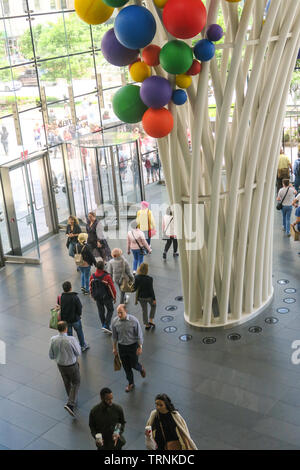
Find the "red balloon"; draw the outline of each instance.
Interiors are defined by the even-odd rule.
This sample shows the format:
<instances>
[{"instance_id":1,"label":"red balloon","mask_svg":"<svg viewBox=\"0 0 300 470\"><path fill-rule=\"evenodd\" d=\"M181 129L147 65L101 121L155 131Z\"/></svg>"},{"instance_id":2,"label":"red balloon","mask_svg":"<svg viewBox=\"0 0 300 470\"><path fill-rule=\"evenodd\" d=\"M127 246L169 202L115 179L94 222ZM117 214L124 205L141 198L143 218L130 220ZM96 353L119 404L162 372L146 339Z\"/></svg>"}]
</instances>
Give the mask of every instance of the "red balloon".
<instances>
[{"instance_id":1,"label":"red balloon","mask_svg":"<svg viewBox=\"0 0 300 470\"><path fill-rule=\"evenodd\" d=\"M159 56L161 49L158 45L150 44L143 49L142 54L143 61L148 65L151 66L156 66L160 64Z\"/></svg>"},{"instance_id":2,"label":"red balloon","mask_svg":"<svg viewBox=\"0 0 300 470\"><path fill-rule=\"evenodd\" d=\"M146 133L150 136L154 138L161 138L166 136L172 131L174 123L173 117L172 113L165 108L156 109L150 108L144 113L142 120L143 127Z\"/></svg>"},{"instance_id":3,"label":"red balloon","mask_svg":"<svg viewBox=\"0 0 300 470\"><path fill-rule=\"evenodd\" d=\"M185 71L186 75L196 75L200 73L201 71L202 66L200 62L195 59L194 58L192 65L188 71L186 73Z\"/></svg>"},{"instance_id":4,"label":"red balloon","mask_svg":"<svg viewBox=\"0 0 300 470\"><path fill-rule=\"evenodd\" d=\"M200 33L206 24L207 17L206 8L201 0L168 0L163 10L163 22L168 32L177 38L184 39L192 38Z\"/></svg>"}]
</instances>

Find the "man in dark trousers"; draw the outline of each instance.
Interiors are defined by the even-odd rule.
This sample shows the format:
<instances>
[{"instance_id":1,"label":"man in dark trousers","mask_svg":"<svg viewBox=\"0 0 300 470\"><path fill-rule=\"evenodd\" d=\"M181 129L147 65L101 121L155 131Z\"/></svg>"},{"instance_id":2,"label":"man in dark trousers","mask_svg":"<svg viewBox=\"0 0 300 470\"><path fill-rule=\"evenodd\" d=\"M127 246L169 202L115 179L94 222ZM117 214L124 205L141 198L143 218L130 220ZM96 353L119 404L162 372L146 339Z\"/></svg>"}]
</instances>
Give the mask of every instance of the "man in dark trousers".
<instances>
[{"instance_id":1,"label":"man in dark trousers","mask_svg":"<svg viewBox=\"0 0 300 470\"><path fill-rule=\"evenodd\" d=\"M122 447L126 442L123 436L124 428L126 423L122 407L113 403L113 396L112 391L108 388L103 388L100 392L101 402L90 410L89 421L89 425L92 435L96 441L96 443L98 450L121 450ZM102 439L98 439L100 433L101 434Z\"/></svg>"},{"instance_id":2,"label":"man in dark trousers","mask_svg":"<svg viewBox=\"0 0 300 470\"><path fill-rule=\"evenodd\" d=\"M81 349L76 337L66 335L68 327L66 322L60 321L57 327L59 334L51 338L50 343L49 355L50 359L55 360L62 377L68 397L68 402L64 407L71 416L75 417L75 410L80 383L80 377L79 366L77 359L81 354Z\"/></svg>"},{"instance_id":3,"label":"man in dark trousers","mask_svg":"<svg viewBox=\"0 0 300 470\"><path fill-rule=\"evenodd\" d=\"M81 348L82 353L91 347L85 342L82 326L81 320L82 310L82 305L80 300L76 292L72 292L72 286L69 281L65 281L62 286L64 291L58 299L58 302L61 308L61 320L66 322L68 326L68 335L72 337L73 329L76 331Z\"/></svg>"},{"instance_id":4,"label":"man in dark trousers","mask_svg":"<svg viewBox=\"0 0 300 470\"><path fill-rule=\"evenodd\" d=\"M140 324L136 317L127 313L126 304L120 304L117 309L118 317L114 319L112 326L113 352L115 356L118 354L117 348L118 348L121 361L128 381L128 385L124 391L129 392L134 389L134 378L132 369L138 370L143 378L146 376L146 372L143 366L138 361L138 356L142 354L143 333Z\"/></svg>"},{"instance_id":5,"label":"man in dark trousers","mask_svg":"<svg viewBox=\"0 0 300 470\"><path fill-rule=\"evenodd\" d=\"M90 276L90 291L92 298L96 301L98 310L99 317L102 325L102 329L110 334L111 334L111 330L110 325L113 314L114 308L113 304L116 300L116 290L114 284L110 275L104 269L104 260L99 260L96 265L96 272ZM105 308L108 311L105 315Z\"/></svg>"}]
</instances>

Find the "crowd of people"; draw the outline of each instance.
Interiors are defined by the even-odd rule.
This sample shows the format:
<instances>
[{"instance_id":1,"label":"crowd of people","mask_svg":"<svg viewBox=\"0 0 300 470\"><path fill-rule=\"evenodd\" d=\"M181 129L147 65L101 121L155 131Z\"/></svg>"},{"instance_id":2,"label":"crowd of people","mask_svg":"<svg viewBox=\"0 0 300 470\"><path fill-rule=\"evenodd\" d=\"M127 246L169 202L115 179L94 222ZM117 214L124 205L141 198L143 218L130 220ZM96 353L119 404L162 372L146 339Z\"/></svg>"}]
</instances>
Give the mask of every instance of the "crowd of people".
<instances>
[{"instance_id":1,"label":"crowd of people","mask_svg":"<svg viewBox=\"0 0 300 470\"><path fill-rule=\"evenodd\" d=\"M299 146L297 158L292 166L289 158L284 153L283 149L280 150L280 155L278 164L277 175L277 209L282 211L282 229L285 233L287 237L291 237L291 229L295 234L300 232L300 208L299 203L300 199L300 195L299 191L300 187L300 148ZM293 208L295 208L295 221L291 223Z\"/></svg>"},{"instance_id":2,"label":"crowd of people","mask_svg":"<svg viewBox=\"0 0 300 470\"><path fill-rule=\"evenodd\" d=\"M135 303L140 305L145 332L155 329L156 298L154 288L154 279L149 274L149 264L144 262L144 258L152 253L151 240L156 232L156 221L147 201L142 202L132 229L127 232L127 255L133 254L132 269L119 246L111 250L104 235L101 222L93 211L88 214L85 233L83 232L76 217L71 215L68 220L66 232L68 255L74 259L75 265L80 273L82 295L90 295L96 305L102 330L106 334L111 336L112 344L112 355L115 371L123 367L127 381L126 393L132 392L135 387L134 369L144 379L146 375L145 367L140 361L143 352L144 332L138 319L128 308L130 293L135 294ZM65 281L62 286L63 291L57 298L58 319L57 326L58 334L52 337L50 342L49 357L56 362L64 384L68 399L64 407L71 416L76 417L77 398L80 386L80 374L78 357L90 348L85 339L81 320L83 308L78 293L73 290L71 282ZM196 449L196 445L192 440L185 422L166 394L160 394L155 399L156 408L145 422L145 447L152 450L186 450ZM95 440L96 448L100 450L120 450L126 442L124 437L125 421L123 409L118 405L114 404L112 391L105 386L100 392L100 403L90 411L89 422L91 433ZM174 219L170 207L163 219L163 232L166 243L163 253L164 260L169 248L173 244L174 256L178 256ZM119 298L115 316L114 311ZM78 337L73 336L74 329Z\"/></svg>"}]
</instances>

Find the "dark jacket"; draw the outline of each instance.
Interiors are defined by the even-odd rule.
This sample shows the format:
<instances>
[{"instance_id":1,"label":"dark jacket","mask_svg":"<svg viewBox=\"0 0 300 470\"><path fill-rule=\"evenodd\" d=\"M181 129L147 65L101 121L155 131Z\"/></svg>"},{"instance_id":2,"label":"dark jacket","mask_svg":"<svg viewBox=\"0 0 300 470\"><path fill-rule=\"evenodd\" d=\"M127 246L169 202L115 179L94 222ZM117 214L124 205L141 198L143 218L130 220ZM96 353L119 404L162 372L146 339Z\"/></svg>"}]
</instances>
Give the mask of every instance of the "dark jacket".
<instances>
[{"instance_id":1,"label":"dark jacket","mask_svg":"<svg viewBox=\"0 0 300 470\"><path fill-rule=\"evenodd\" d=\"M89 417L89 425L91 433L94 438L97 433L101 433L103 438L104 444L104 448L113 450L115 449L114 444L112 437L113 432L116 424L118 423L122 424L120 436L122 436L122 445L125 445L125 440L122 435L126 422L124 416L123 409L118 405L113 403L111 406L108 406L102 402L91 409Z\"/></svg>"},{"instance_id":2,"label":"dark jacket","mask_svg":"<svg viewBox=\"0 0 300 470\"><path fill-rule=\"evenodd\" d=\"M97 236L96 229L98 222L98 220L95 220L91 227L89 223L86 224L86 229L88 236L87 243L91 249L93 249L97 248L97 243L98 239Z\"/></svg>"},{"instance_id":3,"label":"dark jacket","mask_svg":"<svg viewBox=\"0 0 300 470\"><path fill-rule=\"evenodd\" d=\"M66 233L67 235L72 233L73 234L79 234L82 232L80 227L78 224L74 224L73 228L73 232L71 229L71 225L69 223L67 226ZM77 237L72 237L67 239L67 247L68 247L70 243L77 243L78 241L78 237L76 236Z\"/></svg>"},{"instance_id":4,"label":"dark jacket","mask_svg":"<svg viewBox=\"0 0 300 470\"><path fill-rule=\"evenodd\" d=\"M78 254L82 253L83 260L87 262L90 266L93 265L97 266L96 265L96 260L94 256L91 251L90 247L86 244L82 245L79 243L77 243L75 249L75 253L79 252L78 253Z\"/></svg>"},{"instance_id":5,"label":"dark jacket","mask_svg":"<svg viewBox=\"0 0 300 470\"><path fill-rule=\"evenodd\" d=\"M80 300L76 292L70 292L66 293L62 293L60 299L59 303L61 307L61 321L65 321L69 324L74 323L80 320L82 312L82 305Z\"/></svg>"},{"instance_id":6,"label":"dark jacket","mask_svg":"<svg viewBox=\"0 0 300 470\"><path fill-rule=\"evenodd\" d=\"M153 288L153 278L147 275L137 275L135 278L134 286L134 290L138 289L138 293L137 298L152 298L152 300L155 300L155 294Z\"/></svg>"}]
</instances>

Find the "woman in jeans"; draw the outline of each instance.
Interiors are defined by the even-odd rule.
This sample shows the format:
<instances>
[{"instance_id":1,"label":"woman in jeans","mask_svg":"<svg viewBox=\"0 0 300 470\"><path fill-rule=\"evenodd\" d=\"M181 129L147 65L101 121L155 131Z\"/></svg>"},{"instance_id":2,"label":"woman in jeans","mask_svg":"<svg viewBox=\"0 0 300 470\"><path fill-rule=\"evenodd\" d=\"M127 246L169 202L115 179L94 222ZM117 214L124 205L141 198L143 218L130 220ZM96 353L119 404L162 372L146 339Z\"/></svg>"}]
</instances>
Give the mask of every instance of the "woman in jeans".
<instances>
[{"instance_id":1,"label":"woman in jeans","mask_svg":"<svg viewBox=\"0 0 300 470\"><path fill-rule=\"evenodd\" d=\"M134 229L128 232L127 239L127 248L128 256L132 250L133 256L133 274L135 274L137 270L138 266L140 266L143 262L144 257L145 253L143 249L149 253L152 251L146 240L145 236L142 230L138 229L136 224Z\"/></svg>"},{"instance_id":2,"label":"woman in jeans","mask_svg":"<svg viewBox=\"0 0 300 470\"><path fill-rule=\"evenodd\" d=\"M157 450L198 450L190 435L186 422L175 408L167 394L160 394L156 396L155 401L156 409L152 411L146 425L151 426L152 430L153 438L156 442L157 446ZM146 434L150 432L147 429Z\"/></svg>"},{"instance_id":3,"label":"woman in jeans","mask_svg":"<svg viewBox=\"0 0 300 470\"><path fill-rule=\"evenodd\" d=\"M81 229L77 218L71 215L70 215L68 219L68 222L66 231L67 241L66 245L69 251L69 256L74 257L75 249L76 245L78 241L78 236L81 232Z\"/></svg>"},{"instance_id":4,"label":"woman in jeans","mask_svg":"<svg viewBox=\"0 0 300 470\"><path fill-rule=\"evenodd\" d=\"M82 254L83 262L82 266L78 266L81 273L81 289L84 295L89 295L89 284L91 268L92 264L96 266L96 260L89 247L87 244L88 234L86 233L81 233L78 237L78 242L75 249L75 254Z\"/></svg>"},{"instance_id":5,"label":"woman in jeans","mask_svg":"<svg viewBox=\"0 0 300 470\"><path fill-rule=\"evenodd\" d=\"M154 318L156 310L156 301L155 294L153 288L153 278L147 275L148 273L148 263L142 263L138 269L138 273L135 277L134 290L137 291L137 299L142 307L143 317L143 322L145 326L145 330L149 330L151 327L155 329ZM148 319L148 303L150 306L150 315Z\"/></svg>"},{"instance_id":6,"label":"woman in jeans","mask_svg":"<svg viewBox=\"0 0 300 470\"><path fill-rule=\"evenodd\" d=\"M294 188L290 183L289 179L283 179L283 187L279 190L277 200L282 202L282 210L281 208L283 219L283 232L284 230L289 238L291 236L290 231L290 222L294 198L296 192Z\"/></svg>"}]
</instances>

